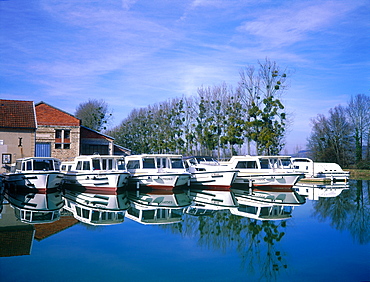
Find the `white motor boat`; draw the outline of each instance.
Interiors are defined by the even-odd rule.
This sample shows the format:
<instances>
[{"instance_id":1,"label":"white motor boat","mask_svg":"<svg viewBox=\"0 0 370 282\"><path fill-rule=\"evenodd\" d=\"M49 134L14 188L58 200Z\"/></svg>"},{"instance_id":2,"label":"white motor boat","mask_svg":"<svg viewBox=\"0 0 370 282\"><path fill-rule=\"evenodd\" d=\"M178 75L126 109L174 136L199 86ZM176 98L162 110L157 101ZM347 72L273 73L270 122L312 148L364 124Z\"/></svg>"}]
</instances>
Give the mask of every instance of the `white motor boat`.
<instances>
[{"instance_id":1,"label":"white motor boat","mask_svg":"<svg viewBox=\"0 0 370 282\"><path fill-rule=\"evenodd\" d=\"M211 187L219 189L226 189L230 188L236 177L238 173L238 170L230 169L226 166L221 165L218 161L211 157L207 156L194 156L184 158L185 167L191 174L190 182L191 186L202 186Z\"/></svg>"},{"instance_id":2,"label":"white motor boat","mask_svg":"<svg viewBox=\"0 0 370 282\"><path fill-rule=\"evenodd\" d=\"M253 187L278 188L284 189L293 187L304 175L302 172L296 172L293 167L290 156L253 156L247 155L245 156L233 156L228 162L220 162L221 164L226 165L231 169L237 169L239 172L233 184Z\"/></svg>"},{"instance_id":3,"label":"white motor boat","mask_svg":"<svg viewBox=\"0 0 370 282\"><path fill-rule=\"evenodd\" d=\"M7 188L13 187L31 189L36 189L40 191L48 189L54 189L59 187L61 183L63 178L63 174L60 170L60 160L55 158L49 157L29 157L25 158L17 159L15 164L10 167L10 171L4 173L4 183Z\"/></svg>"},{"instance_id":4,"label":"white motor boat","mask_svg":"<svg viewBox=\"0 0 370 282\"><path fill-rule=\"evenodd\" d=\"M101 191L95 189L82 191L65 189L63 191L65 203L64 209L71 212L76 219L84 223L91 225L110 225L122 223L124 220L126 210L129 208L129 202L125 191L107 191L104 187Z\"/></svg>"},{"instance_id":5,"label":"white motor boat","mask_svg":"<svg viewBox=\"0 0 370 282\"><path fill-rule=\"evenodd\" d=\"M187 172L184 166L181 155L163 154L143 154L141 155L134 155L126 156L125 158L127 165L127 169L131 175L129 183L137 187L144 186L155 188L168 189L177 187L189 184L191 174Z\"/></svg>"},{"instance_id":6,"label":"white motor boat","mask_svg":"<svg viewBox=\"0 0 370 282\"><path fill-rule=\"evenodd\" d=\"M82 186L88 189L95 189L99 190L103 189L110 190L116 190L123 187L128 184L128 179L130 176L129 172L126 170L124 157L112 155L102 155L94 154L96 155L77 156L72 164L70 162L62 163L62 167L70 170L61 170L64 172L63 185Z\"/></svg>"},{"instance_id":7,"label":"white motor boat","mask_svg":"<svg viewBox=\"0 0 370 282\"><path fill-rule=\"evenodd\" d=\"M346 182L349 178L350 174L348 171L343 171L339 165L335 163L331 163L315 162L308 158L292 158L292 160L295 170L305 173L305 178L301 181L325 181L329 182L344 181Z\"/></svg>"}]
</instances>

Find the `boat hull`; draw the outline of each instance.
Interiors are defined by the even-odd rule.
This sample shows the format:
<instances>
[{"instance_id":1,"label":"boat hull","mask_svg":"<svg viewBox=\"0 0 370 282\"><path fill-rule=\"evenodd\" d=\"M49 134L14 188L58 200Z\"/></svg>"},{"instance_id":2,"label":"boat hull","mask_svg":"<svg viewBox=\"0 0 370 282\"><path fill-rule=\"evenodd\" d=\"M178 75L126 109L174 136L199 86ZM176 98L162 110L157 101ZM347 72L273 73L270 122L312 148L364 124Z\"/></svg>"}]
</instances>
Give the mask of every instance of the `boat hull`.
<instances>
[{"instance_id":1,"label":"boat hull","mask_svg":"<svg viewBox=\"0 0 370 282\"><path fill-rule=\"evenodd\" d=\"M22 173L10 173L6 174L4 182L5 186L10 187L14 187L24 189L36 189L40 191L58 188L61 184L63 177L63 173L59 172L32 172L28 173L24 172Z\"/></svg>"},{"instance_id":2,"label":"boat hull","mask_svg":"<svg viewBox=\"0 0 370 282\"><path fill-rule=\"evenodd\" d=\"M211 188L222 189L229 189L235 180L238 173L237 171L207 171L203 172L195 172L191 174L190 182L191 186L203 186Z\"/></svg>"},{"instance_id":3,"label":"boat hull","mask_svg":"<svg viewBox=\"0 0 370 282\"><path fill-rule=\"evenodd\" d=\"M238 175L234 181L235 185L246 185L249 187L255 187L278 188L291 188L303 177L303 173L280 173L272 174L274 173L260 174L255 174L251 173L239 172Z\"/></svg>"},{"instance_id":4,"label":"boat hull","mask_svg":"<svg viewBox=\"0 0 370 282\"><path fill-rule=\"evenodd\" d=\"M87 189L91 189L102 190L100 189L116 190L125 186L128 184L128 180L130 176L129 172L124 173L120 172L106 172L108 171L100 172L80 172L70 171L65 174L63 180L63 185L81 186Z\"/></svg>"},{"instance_id":5,"label":"boat hull","mask_svg":"<svg viewBox=\"0 0 370 282\"><path fill-rule=\"evenodd\" d=\"M170 189L181 186L187 185L190 179L191 174L187 173L160 173L156 174L132 174L129 180L129 184L133 185L140 186L155 188L160 189L160 188L165 189Z\"/></svg>"}]
</instances>

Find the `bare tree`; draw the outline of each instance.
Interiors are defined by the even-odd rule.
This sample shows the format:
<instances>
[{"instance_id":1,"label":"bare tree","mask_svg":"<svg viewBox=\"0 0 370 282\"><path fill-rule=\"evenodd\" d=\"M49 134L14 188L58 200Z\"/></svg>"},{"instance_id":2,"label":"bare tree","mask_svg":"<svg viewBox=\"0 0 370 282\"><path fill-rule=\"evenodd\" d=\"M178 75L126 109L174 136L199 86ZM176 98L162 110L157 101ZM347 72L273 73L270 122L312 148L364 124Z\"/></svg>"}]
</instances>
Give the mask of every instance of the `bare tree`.
<instances>
[{"instance_id":1,"label":"bare tree","mask_svg":"<svg viewBox=\"0 0 370 282\"><path fill-rule=\"evenodd\" d=\"M112 115L109 111L107 103L103 100L90 99L86 102L80 103L76 109L75 116L82 120L82 125L87 127L96 131L101 131L106 129L107 124L112 117Z\"/></svg>"},{"instance_id":2,"label":"bare tree","mask_svg":"<svg viewBox=\"0 0 370 282\"><path fill-rule=\"evenodd\" d=\"M350 122L352 123L355 131L355 147L356 163L362 161L363 157L363 146L365 142L368 137L367 133L370 131L370 97L363 94L357 94L356 96L352 96L348 105L347 110Z\"/></svg>"}]
</instances>

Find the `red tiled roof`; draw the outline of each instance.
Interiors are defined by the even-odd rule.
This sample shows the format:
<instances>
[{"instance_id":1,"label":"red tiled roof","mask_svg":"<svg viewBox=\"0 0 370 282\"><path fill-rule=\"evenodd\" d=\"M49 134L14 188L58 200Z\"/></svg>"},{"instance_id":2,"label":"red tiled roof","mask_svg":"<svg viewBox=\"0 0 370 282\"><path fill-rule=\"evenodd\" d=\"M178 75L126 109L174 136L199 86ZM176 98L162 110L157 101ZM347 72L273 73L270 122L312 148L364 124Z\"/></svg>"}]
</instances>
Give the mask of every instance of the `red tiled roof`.
<instances>
[{"instance_id":1,"label":"red tiled roof","mask_svg":"<svg viewBox=\"0 0 370 282\"><path fill-rule=\"evenodd\" d=\"M8 100L4 100L0 99L0 128L21 128L36 129L36 121L33 101Z\"/></svg>"},{"instance_id":2,"label":"red tiled roof","mask_svg":"<svg viewBox=\"0 0 370 282\"><path fill-rule=\"evenodd\" d=\"M99 139L114 140L114 138L103 134L95 131L86 127L82 126L80 130L81 138L86 139Z\"/></svg>"},{"instance_id":3,"label":"red tiled roof","mask_svg":"<svg viewBox=\"0 0 370 282\"><path fill-rule=\"evenodd\" d=\"M80 120L72 115L65 112L49 105L43 102L41 102L35 105L38 126L39 125L43 125L66 126L80 126Z\"/></svg>"}]
</instances>

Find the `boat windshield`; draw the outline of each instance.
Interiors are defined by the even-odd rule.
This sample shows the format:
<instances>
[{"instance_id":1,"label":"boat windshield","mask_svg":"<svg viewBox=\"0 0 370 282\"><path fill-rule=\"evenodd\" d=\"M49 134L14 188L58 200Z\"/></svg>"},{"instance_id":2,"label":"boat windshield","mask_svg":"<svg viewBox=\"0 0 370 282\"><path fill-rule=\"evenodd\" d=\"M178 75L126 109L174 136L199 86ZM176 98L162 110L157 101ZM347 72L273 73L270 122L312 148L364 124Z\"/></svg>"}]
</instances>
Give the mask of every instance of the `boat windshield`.
<instances>
[{"instance_id":1,"label":"boat windshield","mask_svg":"<svg viewBox=\"0 0 370 282\"><path fill-rule=\"evenodd\" d=\"M154 158L144 158L143 161L143 168L148 168L150 169L155 168L155 162Z\"/></svg>"},{"instance_id":2,"label":"boat windshield","mask_svg":"<svg viewBox=\"0 0 370 282\"><path fill-rule=\"evenodd\" d=\"M33 160L33 170L38 171L43 171L54 170L54 164L53 160ZM27 165L27 169L29 169L28 167Z\"/></svg>"},{"instance_id":3,"label":"boat windshield","mask_svg":"<svg viewBox=\"0 0 370 282\"><path fill-rule=\"evenodd\" d=\"M172 169L183 169L184 167L183 163L181 158L176 158L171 159L171 165Z\"/></svg>"}]
</instances>

